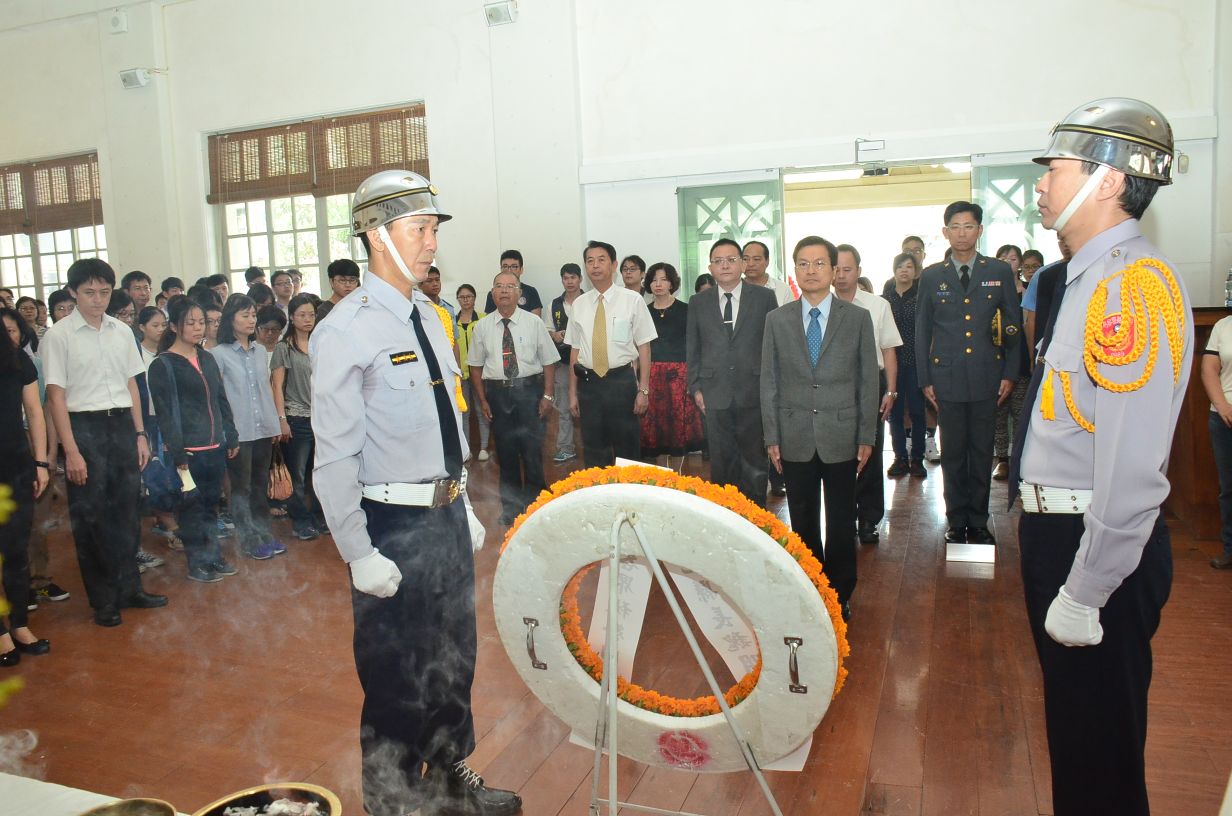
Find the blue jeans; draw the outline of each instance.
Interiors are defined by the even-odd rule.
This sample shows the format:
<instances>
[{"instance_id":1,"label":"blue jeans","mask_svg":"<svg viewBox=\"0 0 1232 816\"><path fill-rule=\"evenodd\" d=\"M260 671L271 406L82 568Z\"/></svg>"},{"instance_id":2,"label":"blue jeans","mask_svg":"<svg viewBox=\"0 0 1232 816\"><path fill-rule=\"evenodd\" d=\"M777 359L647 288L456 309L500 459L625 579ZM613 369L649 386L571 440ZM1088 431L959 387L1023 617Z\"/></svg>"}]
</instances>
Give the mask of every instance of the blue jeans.
<instances>
[{"instance_id":1,"label":"blue jeans","mask_svg":"<svg viewBox=\"0 0 1232 816\"><path fill-rule=\"evenodd\" d=\"M906 443L905 414L911 418L911 458L916 461L923 461L925 446L925 401L919 385L915 366L906 366L899 369L897 387L899 395L892 407L889 419L893 448L896 459L906 460L908 456Z\"/></svg>"},{"instance_id":2,"label":"blue jeans","mask_svg":"<svg viewBox=\"0 0 1232 816\"><path fill-rule=\"evenodd\" d=\"M222 559L217 536L216 509L222 495L223 480L226 472L226 452L222 447L216 449L188 453L188 468L197 489L188 493L176 512L180 538L183 542L189 568L206 567Z\"/></svg>"},{"instance_id":3,"label":"blue jeans","mask_svg":"<svg viewBox=\"0 0 1232 816\"><path fill-rule=\"evenodd\" d=\"M1227 427L1217 412L1211 411L1208 422L1209 432L1219 480L1219 500L1221 520L1221 538L1225 554L1232 555L1232 429Z\"/></svg>"},{"instance_id":4,"label":"blue jeans","mask_svg":"<svg viewBox=\"0 0 1232 816\"><path fill-rule=\"evenodd\" d=\"M314 525L314 516L311 508L316 507L318 515L320 511L312 488L311 479L315 447L315 440L310 417L287 416L287 420L291 433L291 440L285 444L285 459L292 480L293 492L286 504L294 529L298 532Z\"/></svg>"}]
</instances>

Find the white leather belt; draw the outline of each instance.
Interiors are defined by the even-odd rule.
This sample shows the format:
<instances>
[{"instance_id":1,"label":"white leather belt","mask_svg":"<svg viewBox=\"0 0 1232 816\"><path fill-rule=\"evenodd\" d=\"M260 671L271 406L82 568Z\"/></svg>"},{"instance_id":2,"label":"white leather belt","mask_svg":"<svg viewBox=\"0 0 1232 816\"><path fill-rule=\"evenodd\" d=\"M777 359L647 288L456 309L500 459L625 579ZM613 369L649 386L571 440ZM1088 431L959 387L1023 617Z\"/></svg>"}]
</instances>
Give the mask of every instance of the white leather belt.
<instances>
[{"instance_id":1,"label":"white leather belt","mask_svg":"<svg viewBox=\"0 0 1232 816\"><path fill-rule=\"evenodd\" d=\"M1071 514L1083 514L1092 501L1092 491L1088 489L1073 489L1041 486L1025 482L1020 483L1020 494L1024 511L1028 513Z\"/></svg>"},{"instance_id":2,"label":"white leather belt","mask_svg":"<svg viewBox=\"0 0 1232 816\"><path fill-rule=\"evenodd\" d=\"M460 479L442 479L424 483L382 483L362 486L362 494L364 498L382 503L406 506L437 508L450 504L460 496L466 485L466 472L464 469Z\"/></svg>"}]
</instances>

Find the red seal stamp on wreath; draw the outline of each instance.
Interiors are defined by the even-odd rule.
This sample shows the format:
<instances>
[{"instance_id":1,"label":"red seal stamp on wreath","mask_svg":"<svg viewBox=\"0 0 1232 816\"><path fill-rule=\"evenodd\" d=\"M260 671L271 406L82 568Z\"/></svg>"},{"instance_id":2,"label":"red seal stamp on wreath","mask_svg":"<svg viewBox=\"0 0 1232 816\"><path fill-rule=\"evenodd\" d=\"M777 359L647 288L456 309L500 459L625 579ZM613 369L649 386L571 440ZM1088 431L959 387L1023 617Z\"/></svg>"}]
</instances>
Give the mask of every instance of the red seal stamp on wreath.
<instances>
[{"instance_id":1,"label":"red seal stamp on wreath","mask_svg":"<svg viewBox=\"0 0 1232 816\"><path fill-rule=\"evenodd\" d=\"M1105 353L1110 357L1119 359L1128 356L1134 345L1134 328L1132 316L1123 316L1119 313L1108 315L1102 320L1101 331L1105 341L1112 339L1122 327L1123 319L1127 328L1122 342L1105 348Z\"/></svg>"},{"instance_id":2,"label":"red seal stamp on wreath","mask_svg":"<svg viewBox=\"0 0 1232 816\"><path fill-rule=\"evenodd\" d=\"M697 770L707 764L710 758L708 748L704 740L697 736L686 731L677 730L664 732L657 739L660 755L665 762L675 767L686 770Z\"/></svg>"}]
</instances>

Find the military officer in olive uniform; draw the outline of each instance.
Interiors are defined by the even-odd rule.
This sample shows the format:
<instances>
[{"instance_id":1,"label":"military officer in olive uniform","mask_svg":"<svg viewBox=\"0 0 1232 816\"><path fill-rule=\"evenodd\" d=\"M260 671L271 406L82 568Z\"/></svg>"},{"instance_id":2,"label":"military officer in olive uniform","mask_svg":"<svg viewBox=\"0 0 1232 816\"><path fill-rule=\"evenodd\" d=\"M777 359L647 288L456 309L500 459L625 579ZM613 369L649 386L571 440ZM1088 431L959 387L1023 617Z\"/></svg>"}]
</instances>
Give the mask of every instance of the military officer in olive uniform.
<instances>
[{"instance_id":1,"label":"military officer in olive uniform","mask_svg":"<svg viewBox=\"0 0 1232 816\"><path fill-rule=\"evenodd\" d=\"M453 321L419 289L432 268L439 224L451 218L439 208L435 189L422 175L391 169L368 177L355 192L352 230L368 250L369 270L362 285L336 306L311 335L313 427L316 439L314 481L334 540L351 573L355 664L364 695L360 721L361 765L364 807L371 816L441 813L494 816L517 813L522 802L515 793L489 788L464 760L476 747L470 698L477 648L472 547L482 544L483 529L465 504L463 463L469 454L457 399L460 371L449 337Z\"/></svg>"},{"instance_id":2,"label":"military officer in olive uniform","mask_svg":"<svg viewBox=\"0 0 1232 816\"><path fill-rule=\"evenodd\" d=\"M1056 230L1073 253L1054 293L1012 458L1009 500L1022 493L1019 539L1027 611L1042 671L1055 816L1147 816L1149 810L1144 765L1152 660L1151 643L1172 585L1172 558L1169 535L1160 506L1169 494L1168 460L1193 361L1193 318L1183 282L1166 257L1141 232L1139 221L1159 188L1172 182L1173 132L1160 110L1136 99L1102 98L1077 108L1056 127L1046 152L1034 161L1049 167L1036 187L1043 226Z\"/></svg>"},{"instance_id":3,"label":"military officer in olive uniform","mask_svg":"<svg viewBox=\"0 0 1232 816\"><path fill-rule=\"evenodd\" d=\"M976 246L982 231L982 207L960 200L949 205L944 212L945 233L952 251L950 260L925 268L920 280L917 307L916 348L919 383L928 401L937 409L942 437L942 466L949 542L993 543L993 537L987 526L997 406L1009 396L1017 373L1017 357L1008 351L1020 337L1021 313L1011 268L1004 262L978 254Z\"/></svg>"}]
</instances>

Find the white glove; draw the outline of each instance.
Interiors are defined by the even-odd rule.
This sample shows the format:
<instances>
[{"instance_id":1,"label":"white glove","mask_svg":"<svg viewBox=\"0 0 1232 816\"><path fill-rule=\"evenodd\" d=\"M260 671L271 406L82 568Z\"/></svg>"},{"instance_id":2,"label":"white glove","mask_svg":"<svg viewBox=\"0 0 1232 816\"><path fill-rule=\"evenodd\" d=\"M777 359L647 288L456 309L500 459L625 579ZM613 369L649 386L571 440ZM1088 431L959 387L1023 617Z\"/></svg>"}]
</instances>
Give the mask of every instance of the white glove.
<instances>
[{"instance_id":1,"label":"white glove","mask_svg":"<svg viewBox=\"0 0 1232 816\"><path fill-rule=\"evenodd\" d=\"M1082 604L1073 599L1063 585L1046 613L1045 630L1056 642L1066 646L1084 646L1097 645L1102 642L1103 630L1099 620L1099 609Z\"/></svg>"},{"instance_id":2,"label":"white glove","mask_svg":"<svg viewBox=\"0 0 1232 816\"><path fill-rule=\"evenodd\" d=\"M472 549L473 553L480 551L484 546L486 531L482 524L479 521L474 511L468 495L464 493L463 498L468 525L472 541Z\"/></svg>"},{"instance_id":3,"label":"white glove","mask_svg":"<svg viewBox=\"0 0 1232 816\"><path fill-rule=\"evenodd\" d=\"M374 548L372 553L349 563L354 586L359 591L380 598L389 598L395 594L402 579L402 575L397 565Z\"/></svg>"}]
</instances>

